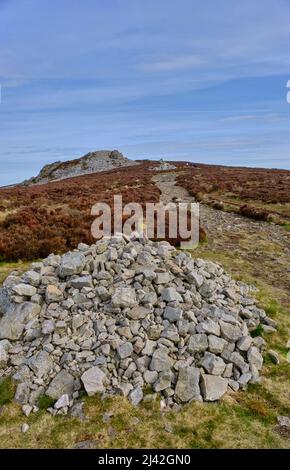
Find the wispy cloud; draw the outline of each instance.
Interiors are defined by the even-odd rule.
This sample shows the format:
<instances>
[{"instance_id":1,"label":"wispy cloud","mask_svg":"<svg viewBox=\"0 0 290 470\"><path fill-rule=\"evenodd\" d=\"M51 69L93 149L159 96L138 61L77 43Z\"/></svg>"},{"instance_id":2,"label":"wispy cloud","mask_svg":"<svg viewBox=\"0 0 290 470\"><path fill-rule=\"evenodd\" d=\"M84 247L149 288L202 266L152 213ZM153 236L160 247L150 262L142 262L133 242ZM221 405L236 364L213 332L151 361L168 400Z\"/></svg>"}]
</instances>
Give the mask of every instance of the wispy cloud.
<instances>
[{"instance_id":1,"label":"wispy cloud","mask_svg":"<svg viewBox=\"0 0 290 470\"><path fill-rule=\"evenodd\" d=\"M248 152L247 160L257 161L260 152L265 155L270 147L276 160L278 148L284 167L286 150L289 146L290 106L286 103L287 82L289 78L290 4L284 0L264 0L262 8L260 0L206 2L200 0L105 0L13 0L0 3L1 28L0 33L0 82L2 86L2 103L0 107L0 163L7 165L7 154L23 161L23 169L28 157L16 149L30 150L33 157L29 171L35 166L34 174L41 165L55 156L51 149L52 140L59 149L58 157L68 158L81 154L84 148L117 147L132 150L132 145L149 152L147 156L158 155L159 149L158 142L164 142L162 150L170 155L189 155L193 158L214 158L214 147L217 159L228 158L232 152L243 163ZM234 147L251 135L252 147ZM220 144L234 134L236 141L227 140L227 145ZM195 138L201 143L196 147L189 143ZM15 167L10 174L11 181L15 176ZM69 155L68 148L75 148L73 155ZM174 153L171 147L175 138ZM275 150L268 139L275 143ZM206 142L213 142L209 149Z\"/></svg>"}]
</instances>

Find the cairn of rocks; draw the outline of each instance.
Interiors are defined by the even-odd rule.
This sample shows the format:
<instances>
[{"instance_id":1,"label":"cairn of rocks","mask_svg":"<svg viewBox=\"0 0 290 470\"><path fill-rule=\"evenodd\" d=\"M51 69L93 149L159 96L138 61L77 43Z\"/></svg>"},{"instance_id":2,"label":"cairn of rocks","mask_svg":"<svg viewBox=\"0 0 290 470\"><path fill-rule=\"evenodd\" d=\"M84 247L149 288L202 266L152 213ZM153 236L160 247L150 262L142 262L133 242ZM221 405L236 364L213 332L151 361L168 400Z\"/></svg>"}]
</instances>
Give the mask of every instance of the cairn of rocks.
<instances>
[{"instance_id":1,"label":"cairn of rocks","mask_svg":"<svg viewBox=\"0 0 290 470\"><path fill-rule=\"evenodd\" d=\"M9 274L0 291L0 377L11 377L16 384L15 400L21 404L25 414L36 408L40 396L46 395L56 402L48 410L54 414L66 414L77 400L82 389L89 395L123 394L136 406L143 400L150 401L161 395L161 407L177 407L192 400L216 401L229 390L236 391L258 381L263 362L261 351L266 345L261 336L252 338L250 332L260 324L269 331L274 329L273 321L258 307L251 295L254 288L231 279L218 264L200 259L193 259L190 253L177 250L167 242L154 242L146 240L131 240L123 235L97 242L91 246L80 244L77 249L62 256L51 254L41 262L32 263L30 270L20 276L16 273Z\"/></svg>"}]
</instances>

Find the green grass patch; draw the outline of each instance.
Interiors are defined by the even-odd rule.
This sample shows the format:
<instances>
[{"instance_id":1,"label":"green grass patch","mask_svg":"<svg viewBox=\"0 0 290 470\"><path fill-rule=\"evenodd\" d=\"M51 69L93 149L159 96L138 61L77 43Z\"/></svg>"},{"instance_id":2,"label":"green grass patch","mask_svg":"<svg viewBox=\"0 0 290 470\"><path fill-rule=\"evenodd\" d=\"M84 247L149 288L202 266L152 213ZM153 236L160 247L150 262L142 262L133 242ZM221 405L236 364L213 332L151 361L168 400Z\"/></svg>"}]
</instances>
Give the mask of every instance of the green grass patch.
<instances>
[{"instance_id":1,"label":"green grass patch","mask_svg":"<svg viewBox=\"0 0 290 470\"><path fill-rule=\"evenodd\" d=\"M15 386L11 380L10 378L5 378L0 381L0 406L1 406L12 401L14 397L15 391Z\"/></svg>"},{"instance_id":2,"label":"green grass patch","mask_svg":"<svg viewBox=\"0 0 290 470\"><path fill-rule=\"evenodd\" d=\"M56 401L56 400L44 394L42 396L41 394L38 400L38 405L39 409L46 409L53 406Z\"/></svg>"}]
</instances>

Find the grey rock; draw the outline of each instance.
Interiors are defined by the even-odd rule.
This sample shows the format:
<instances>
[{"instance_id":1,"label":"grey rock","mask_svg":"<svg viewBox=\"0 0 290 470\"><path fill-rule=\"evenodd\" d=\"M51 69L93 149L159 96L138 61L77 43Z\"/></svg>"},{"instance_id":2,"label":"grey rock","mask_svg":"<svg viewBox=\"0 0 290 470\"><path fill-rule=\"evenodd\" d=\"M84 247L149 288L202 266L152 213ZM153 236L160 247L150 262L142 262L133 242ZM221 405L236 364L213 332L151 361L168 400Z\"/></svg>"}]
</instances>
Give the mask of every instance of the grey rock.
<instances>
[{"instance_id":1,"label":"grey rock","mask_svg":"<svg viewBox=\"0 0 290 470\"><path fill-rule=\"evenodd\" d=\"M74 391L74 377L68 372L64 369L62 369L52 380L49 385L48 389L46 391L46 395L54 399L59 399L62 395L67 394L70 396Z\"/></svg>"},{"instance_id":2,"label":"grey rock","mask_svg":"<svg viewBox=\"0 0 290 470\"><path fill-rule=\"evenodd\" d=\"M12 300L11 295L11 291L10 287L6 286L0 288L0 318L8 312L13 310L15 307L15 302Z\"/></svg>"},{"instance_id":3,"label":"grey rock","mask_svg":"<svg viewBox=\"0 0 290 470\"><path fill-rule=\"evenodd\" d=\"M171 322L175 322L181 319L182 315L182 311L180 308L176 308L168 306L165 309L164 314L164 318L169 320Z\"/></svg>"},{"instance_id":4,"label":"grey rock","mask_svg":"<svg viewBox=\"0 0 290 470\"><path fill-rule=\"evenodd\" d=\"M27 271L23 276L23 280L27 283L35 287L37 287L39 286L41 277L39 273L33 270L29 270L31 271Z\"/></svg>"},{"instance_id":5,"label":"grey rock","mask_svg":"<svg viewBox=\"0 0 290 470\"><path fill-rule=\"evenodd\" d=\"M203 374L201 377L201 382L200 384L202 395L205 401L216 401L220 399L227 391L228 384L228 380L224 378L218 376Z\"/></svg>"},{"instance_id":6,"label":"grey rock","mask_svg":"<svg viewBox=\"0 0 290 470\"><path fill-rule=\"evenodd\" d=\"M44 322L42 324L42 333L45 335L52 333L55 329L55 324L54 320L48 319L50 320L44 320Z\"/></svg>"},{"instance_id":7,"label":"grey rock","mask_svg":"<svg viewBox=\"0 0 290 470\"><path fill-rule=\"evenodd\" d=\"M169 273L167 272L163 272L161 273L156 273L155 283L158 284L167 284L169 283L171 279Z\"/></svg>"},{"instance_id":8,"label":"grey rock","mask_svg":"<svg viewBox=\"0 0 290 470\"><path fill-rule=\"evenodd\" d=\"M17 386L15 394L15 397L14 397L17 402L23 405L27 404L29 400L30 390L28 383L24 382L23 383L19 383Z\"/></svg>"},{"instance_id":9,"label":"grey rock","mask_svg":"<svg viewBox=\"0 0 290 470\"><path fill-rule=\"evenodd\" d=\"M153 388L155 392L159 392L168 388L171 386L172 377L172 373L169 369L168 371L159 372L157 381L154 383Z\"/></svg>"},{"instance_id":10,"label":"grey rock","mask_svg":"<svg viewBox=\"0 0 290 470\"><path fill-rule=\"evenodd\" d=\"M55 410L56 409L59 409L64 408L69 406L70 402L68 394L64 394L58 399L54 405Z\"/></svg>"},{"instance_id":11,"label":"grey rock","mask_svg":"<svg viewBox=\"0 0 290 470\"><path fill-rule=\"evenodd\" d=\"M188 341L187 348L188 352L192 353L193 354L202 352L206 350L208 346L208 338L206 334L200 333L202 334L195 334L190 336Z\"/></svg>"},{"instance_id":12,"label":"grey rock","mask_svg":"<svg viewBox=\"0 0 290 470\"><path fill-rule=\"evenodd\" d=\"M27 360L27 364L29 367L38 378L41 378L45 376L50 372L53 367L53 362L51 358L50 354L43 350L32 356L32 357Z\"/></svg>"},{"instance_id":13,"label":"grey rock","mask_svg":"<svg viewBox=\"0 0 290 470\"><path fill-rule=\"evenodd\" d=\"M150 365L150 370L154 370L158 372L169 370L173 365L173 360L169 356L166 350L164 349L158 349L154 351Z\"/></svg>"},{"instance_id":14,"label":"grey rock","mask_svg":"<svg viewBox=\"0 0 290 470\"><path fill-rule=\"evenodd\" d=\"M200 288L202 285L204 281L204 279L202 275L201 275L196 271L191 271L186 277L186 278L189 283L193 284L198 288Z\"/></svg>"},{"instance_id":15,"label":"grey rock","mask_svg":"<svg viewBox=\"0 0 290 470\"><path fill-rule=\"evenodd\" d=\"M277 419L278 423L280 426L290 430L290 418L286 416L278 416Z\"/></svg>"},{"instance_id":16,"label":"grey rock","mask_svg":"<svg viewBox=\"0 0 290 470\"><path fill-rule=\"evenodd\" d=\"M238 340L237 344L238 350L246 352L251 346L253 341L251 337L249 336L243 336Z\"/></svg>"},{"instance_id":17,"label":"grey rock","mask_svg":"<svg viewBox=\"0 0 290 470\"><path fill-rule=\"evenodd\" d=\"M126 342L126 343L119 344L121 345L117 348L117 352L121 360L122 359L126 358L132 355L133 351L133 347L131 343L130 342Z\"/></svg>"},{"instance_id":18,"label":"grey rock","mask_svg":"<svg viewBox=\"0 0 290 470\"><path fill-rule=\"evenodd\" d=\"M128 317L132 319L133 320L138 320L146 318L149 314L151 310L142 306L136 306L134 307L128 311Z\"/></svg>"},{"instance_id":19,"label":"grey rock","mask_svg":"<svg viewBox=\"0 0 290 470\"><path fill-rule=\"evenodd\" d=\"M92 287L92 277L89 275L85 275L87 276L80 276L75 278L71 280L71 285L72 287L77 289L81 289L84 287Z\"/></svg>"},{"instance_id":20,"label":"grey rock","mask_svg":"<svg viewBox=\"0 0 290 470\"><path fill-rule=\"evenodd\" d=\"M23 423L25 424L22 424L21 428L21 432L24 433L29 432L27 431L31 428L30 427L27 423Z\"/></svg>"},{"instance_id":21,"label":"grey rock","mask_svg":"<svg viewBox=\"0 0 290 470\"><path fill-rule=\"evenodd\" d=\"M11 343L7 340L1 340L0 343L0 368L4 368L6 365L8 361L9 356L8 354L9 350L11 347Z\"/></svg>"},{"instance_id":22,"label":"grey rock","mask_svg":"<svg viewBox=\"0 0 290 470\"><path fill-rule=\"evenodd\" d=\"M132 384L127 382L121 382L123 383L119 384L118 389L119 393L125 397L127 397L128 396L130 392L133 388Z\"/></svg>"},{"instance_id":23,"label":"grey rock","mask_svg":"<svg viewBox=\"0 0 290 470\"><path fill-rule=\"evenodd\" d=\"M21 283L13 286L12 289L17 295L21 296L25 296L30 297L36 294L37 292L36 288L35 287L28 284Z\"/></svg>"},{"instance_id":24,"label":"grey rock","mask_svg":"<svg viewBox=\"0 0 290 470\"><path fill-rule=\"evenodd\" d=\"M199 389L200 372L198 368L194 367L185 367L180 369L179 368L178 379L176 385L175 392L175 396L178 402L182 402L184 403L194 399L195 400L201 400L200 387Z\"/></svg>"},{"instance_id":25,"label":"grey rock","mask_svg":"<svg viewBox=\"0 0 290 470\"><path fill-rule=\"evenodd\" d=\"M167 302L169 302L178 301L178 302L182 301L182 299L181 295L177 292L175 288L171 287L168 287L164 288L161 295L163 300Z\"/></svg>"},{"instance_id":26,"label":"grey rock","mask_svg":"<svg viewBox=\"0 0 290 470\"><path fill-rule=\"evenodd\" d=\"M208 319L208 320L200 322L196 327L196 331L199 333L212 334L218 336L220 336L220 328L219 323L211 319Z\"/></svg>"},{"instance_id":27,"label":"grey rock","mask_svg":"<svg viewBox=\"0 0 290 470\"><path fill-rule=\"evenodd\" d=\"M106 376L104 372L98 367L94 366L83 373L81 377L84 387L86 391L89 396L92 396L99 392L99 393L104 391L105 389Z\"/></svg>"},{"instance_id":28,"label":"grey rock","mask_svg":"<svg viewBox=\"0 0 290 470\"><path fill-rule=\"evenodd\" d=\"M142 354L144 355L148 355L148 356L152 355L154 350L156 347L156 342L151 340L146 340L145 346L142 350Z\"/></svg>"},{"instance_id":29,"label":"grey rock","mask_svg":"<svg viewBox=\"0 0 290 470\"><path fill-rule=\"evenodd\" d=\"M212 353L217 354L221 354L223 351L227 343L223 338L218 337L214 335L209 335L208 338L208 350Z\"/></svg>"},{"instance_id":30,"label":"grey rock","mask_svg":"<svg viewBox=\"0 0 290 470\"><path fill-rule=\"evenodd\" d=\"M269 351L268 349L268 354L270 357L272 361L275 365L279 365L280 363L280 361L279 354L275 351L271 349Z\"/></svg>"},{"instance_id":31,"label":"grey rock","mask_svg":"<svg viewBox=\"0 0 290 470\"><path fill-rule=\"evenodd\" d=\"M10 311L6 312L6 313L0 320L0 339L4 339L15 340L20 339L24 330L26 324L40 313L41 307L35 303L29 302L25 302L18 305Z\"/></svg>"},{"instance_id":32,"label":"grey rock","mask_svg":"<svg viewBox=\"0 0 290 470\"><path fill-rule=\"evenodd\" d=\"M132 307L137 304L136 298L136 294L134 289L130 287L117 287L114 292L111 299L112 305L115 308L121 308Z\"/></svg>"},{"instance_id":33,"label":"grey rock","mask_svg":"<svg viewBox=\"0 0 290 470\"><path fill-rule=\"evenodd\" d=\"M47 303L49 304L55 302L59 302L63 300L63 292L55 285L48 285L46 289L46 293L45 298Z\"/></svg>"},{"instance_id":34,"label":"grey rock","mask_svg":"<svg viewBox=\"0 0 290 470\"><path fill-rule=\"evenodd\" d=\"M24 404L22 407L23 414L27 417L29 416L33 409L33 407L32 406L28 404Z\"/></svg>"},{"instance_id":35,"label":"grey rock","mask_svg":"<svg viewBox=\"0 0 290 470\"><path fill-rule=\"evenodd\" d=\"M97 444L95 440L86 440L76 443L76 445L74 447L74 449L81 449L79 450L88 449L95 449Z\"/></svg>"},{"instance_id":36,"label":"grey rock","mask_svg":"<svg viewBox=\"0 0 290 470\"><path fill-rule=\"evenodd\" d=\"M147 384L152 384L157 381L158 376L158 372L156 371L154 371L146 370L143 375L144 379Z\"/></svg>"},{"instance_id":37,"label":"grey rock","mask_svg":"<svg viewBox=\"0 0 290 470\"><path fill-rule=\"evenodd\" d=\"M70 416L71 416L81 421L85 421L86 419L86 417L84 411L84 402L80 401L75 403L74 403L69 412Z\"/></svg>"},{"instance_id":38,"label":"grey rock","mask_svg":"<svg viewBox=\"0 0 290 470\"><path fill-rule=\"evenodd\" d=\"M222 358L215 355L209 352L205 352L204 356L201 361L200 364L208 373L215 375L222 375L225 369L226 365Z\"/></svg>"},{"instance_id":39,"label":"grey rock","mask_svg":"<svg viewBox=\"0 0 290 470\"><path fill-rule=\"evenodd\" d=\"M140 386L136 386L133 390L131 390L128 396L129 399L132 404L136 406L137 405L142 401L143 397L143 392L141 387Z\"/></svg>"},{"instance_id":40,"label":"grey rock","mask_svg":"<svg viewBox=\"0 0 290 470\"><path fill-rule=\"evenodd\" d=\"M247 358L249 363L255 365L259 371L262 367L263 363L263 358L258 349L254 346L253 346L248 350L247 354Z\"/></svg>"},{"instance_id":41,"label":"grey rock","mask_svg":"<svg viewBox=\"0 0 290 470\"><path fill-rule=\"evenodd\" d=\"M242 332L239 326L228 323L221 320L220 319L219 325L220 323L221 335L222 337L228 341L236 342L242 335Z\"/></svg>"},{"instance_id":42,"label":"grey rock","mask_svg":"<svg viewBox=\"0 0 290 470\"><path fill-rule=\"evenodd\" d=\"M70 276L74 274L78 274L83 270L85 263L85 259L86 261L84 254L80 252L69 252L62 256L61 261L59 268L59 273L60 277L65 277Z\"/></svg>"}]
</instances>

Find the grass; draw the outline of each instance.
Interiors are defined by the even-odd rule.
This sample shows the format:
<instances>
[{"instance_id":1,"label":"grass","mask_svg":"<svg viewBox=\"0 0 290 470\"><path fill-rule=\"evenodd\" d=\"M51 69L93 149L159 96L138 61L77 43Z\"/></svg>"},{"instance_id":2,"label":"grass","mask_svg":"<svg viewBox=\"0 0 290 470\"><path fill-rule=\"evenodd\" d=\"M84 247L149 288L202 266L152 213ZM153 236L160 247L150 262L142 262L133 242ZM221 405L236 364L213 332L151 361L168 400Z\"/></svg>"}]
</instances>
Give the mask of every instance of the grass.
<instances>
[{"instance_id":1,"label":"grass","mask_svg":"<svg viewBox=\"0 0 290 470\"><path fill-rule=\"evenodd\" d=\"M41 410L45 410L48 408L53 406L56 400L44 394L42 394L38 399L38 406Z\"/></svg>"},{"instance_id":2,"label":"grass","mask_svg":"<svg viewBox=\"0 0 290 470\"><path fill-rule=\"evenodd\" d=\"M194 252L194 256L199 256L221 263L234 278L256 285L260 290L257 296L261 307L265 308L268 315L276 319L278 326L277 334L267 335L258 327L254 334L261 335L266 339L268 349L275 349L280 354L280 365L274 365L266 353L263 371L263 380L261 384L250 385L246 391L228 394L218 403L206 403L192 402L178 411L160 412L159 400L134 407L124 398L116 396L102 400L99 396L91 397L84 396L86 421L81 421L69 416L61 416L53 417L43 409L52 404L44 394L39 400L40 410L28 417L24 416L19 405L11 401L14 392L11 382L5 381L0 384L0 403L2 407L0 414L0 448L74 448L77 443L87 440L93 441L96 448L251 448L290 448L290 434L277 431L277 415L290 415L289 384L289 364L286 357L287 353L286 343L289 338L289 311L286 304L287 291L273 284L270 272L262 276L265 266L260 266L259 275L255 275L255 268L248 258L239 256L238 248L244 237L236 242L236 249L212 250L209 243L204 243ZM8 274L9 270L18 267L27 269L28 264L2 264L0 266L0 275ZM103 421L103 414L109 411L114 414L108 423ZM26 434L21 432L21 425L26 422L31 427ZM173 432L167 432L169 424ZM138 418L137 424L131 418Z\"/></svg>"},{"instance_id":3,"label":"grass","mask_svg":"<svg viewBox=\"0 0 290 470\"><path fill-rule=\"evenodd\" d=\"M14 397L15 391L15 387L11 380L9 378L5 378L1 380L0 381L0 406L4 406L3 405L12 401Z\"/></svg>"},{"instance_id":4,"label":"grass","mask_svg":"<svg viewBox=\"0 0 290 470\"><path fill-rule=\"evenodd\" d=\"M20 273L22 273L29 269L30 264L31 266L31 261L6 262L0 261L0 285L2 284L5 279L10 273L12 271L16 270Z\"/></svg>"}]
</instances>

